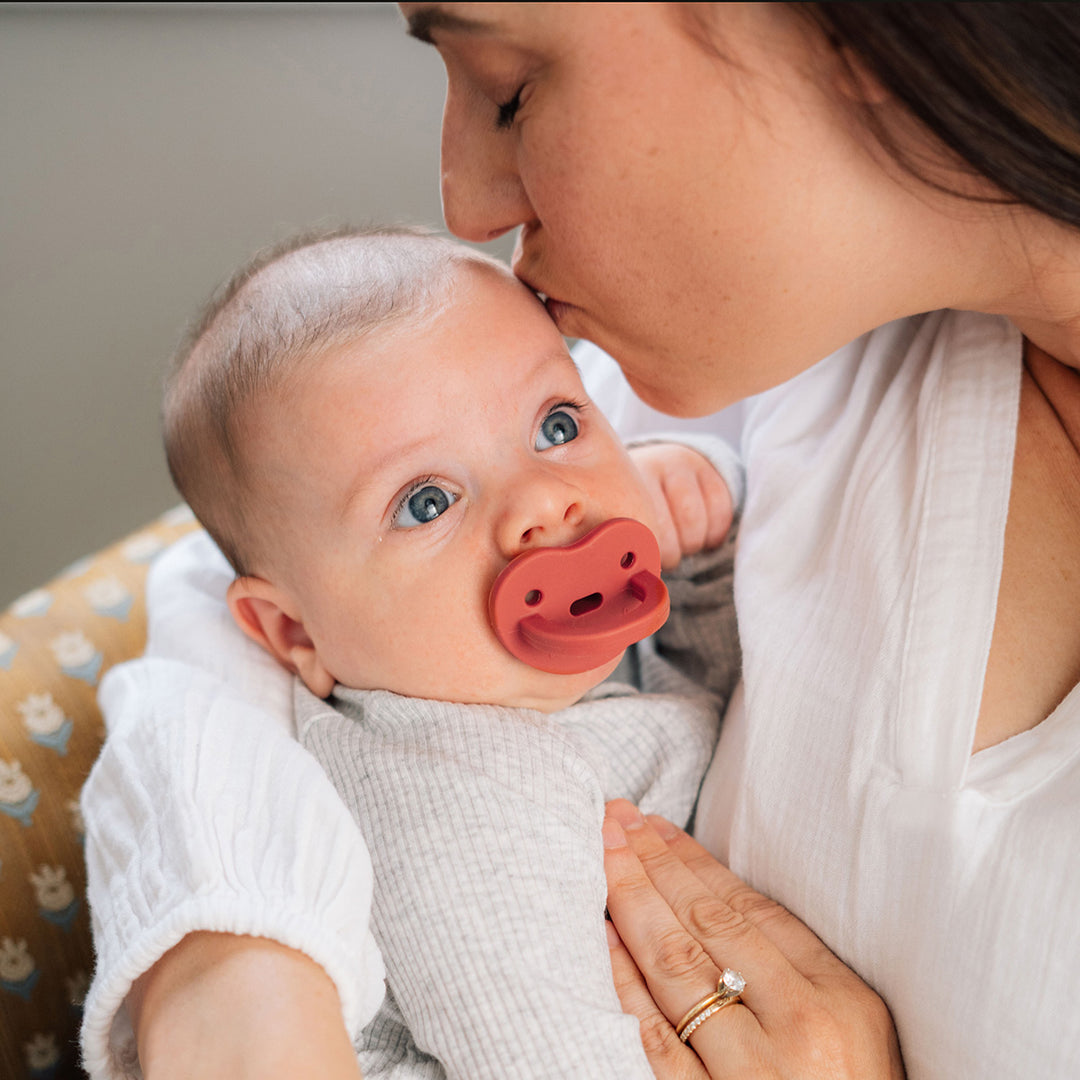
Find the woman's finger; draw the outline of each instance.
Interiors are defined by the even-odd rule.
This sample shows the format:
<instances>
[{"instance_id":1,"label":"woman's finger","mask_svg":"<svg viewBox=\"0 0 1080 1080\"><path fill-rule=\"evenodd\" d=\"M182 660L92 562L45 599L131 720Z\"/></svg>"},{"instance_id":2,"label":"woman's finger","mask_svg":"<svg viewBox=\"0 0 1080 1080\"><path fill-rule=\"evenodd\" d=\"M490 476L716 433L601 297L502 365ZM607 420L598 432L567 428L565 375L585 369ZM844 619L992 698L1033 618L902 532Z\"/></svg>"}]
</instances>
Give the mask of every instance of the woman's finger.
<instances>
[{"instance_id":1,"label":"woman's finger","mask_svg":"<svg viewBox=\"0 0 1080 1080\"><path fill-rule=\"evenodd\" d=\"M607 922L607 932L615 986L624 1011L638 1018L644 1049L657 1080L708 1080L708 1074L697 1055L677 1037L671 1024L657 1006L640 972L612 924Z\"/></svg>"},{"instance_id":2,"label":"woman's finger","mask_svg":"<svg viewBox=\"0 0 1080 1080\"><path fill-rule=\"evenodd\" d=\"M630 803L610 802L604 832L610 911L615 927L661 1012L674 1024L710 989L701 985L705 971L734 967L747 978L740 1003L726 1006L706 1020L689 1039L713 1080L750 1076L815 1080L898 1080L904 1076L895 1029L883 1001L790 914L752 891L690 839L661 819L645 820Z\"/></svg>"},{"instance_id":3,"label":"woman's finger","mask_svg":"<svg viewBox=\"0 0 1080 1080\"><path fill-rule=\"evenodd\" d=\"M675 1022L716 985L721 971L728 967L739 971L747 982L742 998L758 1022L767 1027L778 1015L786 1015L791 1002L804 990L804 980L775 945L755 925L709 889L669 848L666 842L630 803L619 800L608 804L608 815L623 827L626 846L622 851L608 842L613 829L605 832L609 912L622 938L637 962L660 1008Z\"/></svg>"},{"instance_id":4,"label":"woman's finger","mask_svg":"<svg viewBox=\"0 0 1080 1080\"><path fill-rule=\"evenodd\" d=\"M661 947L659 968L651 955L642 960L652 977L646 981L613 927L608 940L614 939L612 958L617 981L621 983L620 998L643 1022L642 1034L650 1060L658 1076L670 1075L659 1067L674 1069L683 1062L677 1051L683 1045L674 1028L699 1003L717 989L716 967L712 964L705 979L695 970L693 979L681 974L686 944L676 944L672 953ZM760 1067L769 1053L761 1026L750 1009L741 1003L730 1004L706 1017L687 1041L713 1080L764 1075ZM603 824L609 867L609 881L614 882L621 871L612 868L620 861L625 863L623 874L626 879L636 876L645 894L656 895L618 822L611 817ZM667 916L667 927L654 929L674 942L689 942L689 936L662 902L646 914L639 907L634 915L653 919L658 915ZM675 971L681 971L672 988L666 979L666 959L675 958ZM675 1010L669 1003L682 1000ZM639 902L629 893L630 904Z\"/></svg>"},{"instance_id":5,"label":"woman's finger","mask_svg":"<svg viewBox=\"0 0 1080 1080\"><path fill-rule=\"evenodd\" d=\"M694 874L707 890L715 895L764 934L803 976L813 981L823 976L848 970L826 947L814 933L781 905L757 893L725 866L717 861L703 846L685 832L662 818L649 816L648 821L662 838L673 855Z\"/></svg>"},{"instance_id":6,"label":"woman's finger","mask_svg":"<svg viewBox=\"0 0 1080 1080\"><path fill-rule=\"evenodd\" d=\"M651 995L669 1020L676 1020L716 986L720 971L704 949L686 933L668 904L656 891L609 804L609 816L604 823L605 865L608 881L608 909L615 927L643 973Z\"/></svg>"}]
</instances>

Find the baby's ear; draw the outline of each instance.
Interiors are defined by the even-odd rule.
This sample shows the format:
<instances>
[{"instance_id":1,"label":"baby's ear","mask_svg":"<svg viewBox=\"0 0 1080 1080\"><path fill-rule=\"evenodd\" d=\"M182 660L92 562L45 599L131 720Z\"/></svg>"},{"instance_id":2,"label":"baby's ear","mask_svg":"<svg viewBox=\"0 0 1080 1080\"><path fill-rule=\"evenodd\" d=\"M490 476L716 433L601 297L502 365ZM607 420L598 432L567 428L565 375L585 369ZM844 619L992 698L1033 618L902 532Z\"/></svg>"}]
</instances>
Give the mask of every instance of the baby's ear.
<instances>
[{"instance_id":1,"label":"baby's ear","mask_svg":"<svg viewBox=\"0 0 1080 1080\"><path fill-rule=\"evenodd\" d=\"M227 592L227 603L235 621L243 632L272 655L281 665L301 678L310 691L320 698L329 696L336 681L322 663L315 645L289 598L280 588L261 578L250 576L234 579Z\"/></svg>"}]
</instances>

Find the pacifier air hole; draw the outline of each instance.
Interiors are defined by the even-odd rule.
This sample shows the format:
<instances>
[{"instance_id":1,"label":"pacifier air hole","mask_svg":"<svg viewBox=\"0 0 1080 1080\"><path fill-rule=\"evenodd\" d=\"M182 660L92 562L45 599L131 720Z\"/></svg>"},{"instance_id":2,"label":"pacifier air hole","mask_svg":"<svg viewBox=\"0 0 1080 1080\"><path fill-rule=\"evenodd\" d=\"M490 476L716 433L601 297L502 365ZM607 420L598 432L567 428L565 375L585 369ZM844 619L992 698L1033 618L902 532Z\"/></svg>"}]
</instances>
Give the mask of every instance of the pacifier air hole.
<instances>
[{"instance_id":1,"label":"pacifier air hole","mask_svg":"<svg viewBox=\"0 0 1080 1080\"><path fill-rule=\"evenodd\" d=\"M581 616L600 607L603 602L603 595L597 591L589 595L584 596L574 601L570 606L569 610L571 615L576 616Z\"/></svg>"},{"instance_id":2,"label":"pacifier air hole","mask_svg":"<svg viewBox=\"0 0 1080 1080\"><path fill-rule=\"evenodd\" d=\"M525 603L529 606L535 606L541 602L543 595L541 591L536 589L531 589L525 596Z\"/></svg>"},{"instance_id":3,"label":"pacifier air hole","mask_svg":"<svg viewBox=\"0 0 1080 1080\"><path fill-rule=\"evenodd\" d=\"M623 569L628 569L632 567L636 560L636 556L634 552L628 551L621 557L620 564Z\"/></svg>"}]
</instances>

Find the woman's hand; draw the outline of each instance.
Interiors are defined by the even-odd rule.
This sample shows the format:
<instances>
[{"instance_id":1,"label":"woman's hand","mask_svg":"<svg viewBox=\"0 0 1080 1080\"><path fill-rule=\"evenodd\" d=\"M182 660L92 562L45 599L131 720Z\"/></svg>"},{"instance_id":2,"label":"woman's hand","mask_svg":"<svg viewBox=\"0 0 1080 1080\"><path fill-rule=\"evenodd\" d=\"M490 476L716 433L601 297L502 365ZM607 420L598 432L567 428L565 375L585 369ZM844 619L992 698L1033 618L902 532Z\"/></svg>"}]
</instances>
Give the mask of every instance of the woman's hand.
<instances>
[{"instance_id":1,"label":"woman's hand","mask_svg":"<svg viewBox=\"0 0 1080 1080\"><path fill-rule=\"evenodd\" d=\"M610 802L604 826L609 910L614 927L609 933L615 981L624 1009L638 1017L646 1052L657 1078L827 1080L902 1080L904 1073L894 1026L883 1001L787 910L750 889L687 834L660 818L644 819L629 802ZM746 983L739 1002L723 1007L703 1021L685 1046L673 1029L694 1005L715 991L722 971L728 967L741 973Z\"/></svg>"},{"instance_id":2,"label":"woman's hand","mask_svg":"<svg viewBox=\"0 0 1080 1080\"><path fill-rule=\"evenodd\" d=\"M703 455L690 447L676 443L654 443L631 448L630 456L641 474L653 501L657 534L663 569L675 569L683 556L720 545L727 535L733 519L733 502L726 484L711 462Z\"/></svg>"}]
</instances>

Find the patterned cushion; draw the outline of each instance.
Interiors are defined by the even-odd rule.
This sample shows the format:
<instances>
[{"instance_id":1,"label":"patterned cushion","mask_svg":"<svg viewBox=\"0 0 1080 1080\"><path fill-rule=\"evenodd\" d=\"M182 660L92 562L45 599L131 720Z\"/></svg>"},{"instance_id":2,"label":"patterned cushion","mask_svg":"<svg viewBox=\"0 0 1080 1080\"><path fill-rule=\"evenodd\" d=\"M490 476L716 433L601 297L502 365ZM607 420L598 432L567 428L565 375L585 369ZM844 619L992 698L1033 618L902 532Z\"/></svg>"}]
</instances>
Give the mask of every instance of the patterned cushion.
<instances>
[{"instance_id":1,"label":"patterned cushion","mask_svg":"<svg viewBox=\"0 0 1080 1080\"><path fill-rule=\"evenodd\" d=\"M181 507L99 554L79 561L53 582L18 599L0 618L0 1076L11 1079L84 1077L78 1065L78 1029L92 961L78 796L105 734L96 701L96 688L103 673L113 664L140 654L145 641L144 583L149 562L169 544L196 526L188 510Z\"/></svg>"}]
</instances>

